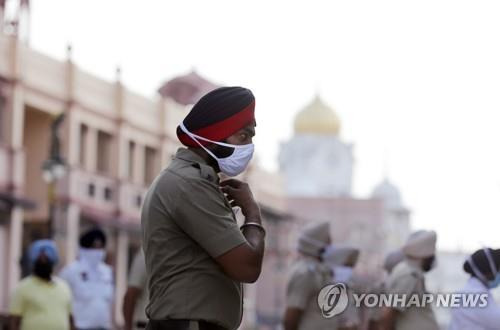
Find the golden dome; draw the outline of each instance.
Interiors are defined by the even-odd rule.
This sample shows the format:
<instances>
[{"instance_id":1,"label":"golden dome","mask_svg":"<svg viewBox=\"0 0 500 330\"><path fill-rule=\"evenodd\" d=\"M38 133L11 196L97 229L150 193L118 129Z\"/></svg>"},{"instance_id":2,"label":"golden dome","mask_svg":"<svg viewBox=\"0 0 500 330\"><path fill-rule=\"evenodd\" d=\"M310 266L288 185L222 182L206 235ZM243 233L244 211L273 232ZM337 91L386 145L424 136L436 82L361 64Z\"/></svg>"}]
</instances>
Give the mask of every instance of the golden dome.
<instances>
[{"instance_id":1,"label":"golden dome","mask_svg":"<svg viewBox=\"0 0 500 330\"><path fill-rule=\"evenodd\" d=\"M294 125L295 133L302 134L317 134L338 135L340 130L341 125L340 120L332 108L328 107L321 99L321 98L317 95L312 102L296 115Z\"/></svg>"}]
</instances>

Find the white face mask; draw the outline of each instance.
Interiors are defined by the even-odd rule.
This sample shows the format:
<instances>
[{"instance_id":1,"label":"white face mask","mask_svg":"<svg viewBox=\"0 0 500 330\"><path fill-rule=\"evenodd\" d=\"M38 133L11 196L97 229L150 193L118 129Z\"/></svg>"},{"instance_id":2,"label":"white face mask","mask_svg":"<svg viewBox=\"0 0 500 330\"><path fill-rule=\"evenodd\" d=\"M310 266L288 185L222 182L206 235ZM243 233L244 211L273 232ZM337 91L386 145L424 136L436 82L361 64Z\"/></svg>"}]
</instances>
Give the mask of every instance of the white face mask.
<instances>
[{"instance_id":1,"label":"white face mask","mask_svg":"<svg viewBox=\"0 0 500 330\"><path fill-rule=\"evenodd\" d=\"M344 283L348 282L351 278L353 273L353 269L351 267L343 266L336 266L332 268L334 273L334 278L337 283Z\"/></svg>"},{"instance_id":2,"label":"white face mask","mask_svg":"<svg viewBox=\"0 0 500 330\"><path fill-rule=\"evenodd\" d=\"M202 148L212 157L217 161L220 170L225 174L229 176L236 176L242 173L247 167L249 163L252 158L254 151L254 144L238 145L234 145L210 140L192 133L187 130L187 129L182 122L180 125L181 130L189 136ZM233 148L234 150L232 154L228 157L224 158L219 158L215 155L197 140L201 140L225 147Z\"/></svg>"},{"instance_id":3,"label":"white face mask","mask_svg":"<svg viewBox=\"0 0 500 330\"><path fill-rule=\"evenodd\" d=\"M104 260L105 256L105 251L106 250L102 249L80 248L80 253L79 255L81 260L85 262L90 266L92 267L96 267Z\"/></svg>"}]
</instances>

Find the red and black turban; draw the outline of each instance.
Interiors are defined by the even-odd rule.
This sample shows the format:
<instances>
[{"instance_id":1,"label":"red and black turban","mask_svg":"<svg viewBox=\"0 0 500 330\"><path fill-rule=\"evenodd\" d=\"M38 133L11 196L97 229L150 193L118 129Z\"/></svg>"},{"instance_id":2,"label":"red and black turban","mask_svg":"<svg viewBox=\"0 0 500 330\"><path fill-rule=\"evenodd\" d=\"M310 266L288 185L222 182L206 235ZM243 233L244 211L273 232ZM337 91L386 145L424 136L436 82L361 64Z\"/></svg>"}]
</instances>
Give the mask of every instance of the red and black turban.
<instances>
[{"instance_id":1,"label":"red and black turban","mask_svg":"<svg viewBox=\"0 0 500 330\"><path fill-rule=\"evenodd\" d=\"M193 107L183 122L186 129L192 133L210 140L219 142L224 140L237 132L246 126L255 122L254 112L255 106L255 98L250 90L242 87L221 87L210 92L201 98ZM190 147L198 147L200 146L177 126L177 135L181 143ZM207 141L198 141L204 145L210 144Z\"/></svg>"}]
</instances>

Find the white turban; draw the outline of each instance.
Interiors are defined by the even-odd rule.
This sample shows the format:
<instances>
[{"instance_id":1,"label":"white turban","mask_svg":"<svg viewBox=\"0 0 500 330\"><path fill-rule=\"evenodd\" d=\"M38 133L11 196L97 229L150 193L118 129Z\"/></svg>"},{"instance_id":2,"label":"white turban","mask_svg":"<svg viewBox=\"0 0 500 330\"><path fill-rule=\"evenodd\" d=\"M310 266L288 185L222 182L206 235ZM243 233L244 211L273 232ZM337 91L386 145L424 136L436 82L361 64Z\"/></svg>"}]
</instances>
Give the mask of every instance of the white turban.
<instances>
[{"instance_id":1,"label":"white turban","mask_svg":"<svg viewBox=\"0 0 500 330\"><path fill-rule=\"evenodd\" d=\"M348 261L353 260L353 263L357 261L360 252L358 248L352 246L344 245L333 244L328 246L323 255L323 261L328 264L332 266L336 266L345 265Z\"/></svg>"},{"instance_id":2,"label":"white turban","mask_svg":"<svg viewBox=\"0 0 500 330\"><path fill-rule=\"evenodd\" d=\"M330 226L328 222L321 222L307 225L302 231L299 236L298 241L298 251L306 255L317 257L319 257L324 249L330 242Z\"/></svg>"},{"instance_id":3,"label":"white turban","mask_svg":"<svg viewBox=\"0 0 500 330\"><path fill-rule=\"evenodd\" d=\"M392 272L392 271L396 265L400 263L404 258L404 253L400 250L396 250L387 254L384 261L384 268L388 273Z\"/></svg>"},{"instance_id":4,"label":"white turban","mask_svg":"<svg viewBox=\"0 0 500 330\"><path fill-rule=\"evenodd\" d=\"M402 250L404 254L408 257L419 258L425 258L434 255L436 251L436 247L437 235L435 231L420 230L415 232L410 235Z\"/></svg>"}]
</instances>

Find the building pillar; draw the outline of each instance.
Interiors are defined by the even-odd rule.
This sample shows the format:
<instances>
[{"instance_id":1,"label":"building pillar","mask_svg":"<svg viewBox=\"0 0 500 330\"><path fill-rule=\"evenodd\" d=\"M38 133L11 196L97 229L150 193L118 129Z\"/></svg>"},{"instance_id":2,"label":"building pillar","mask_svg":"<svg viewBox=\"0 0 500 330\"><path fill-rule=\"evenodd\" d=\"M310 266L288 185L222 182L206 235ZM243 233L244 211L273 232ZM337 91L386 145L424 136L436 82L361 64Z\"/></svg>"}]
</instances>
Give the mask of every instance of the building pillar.
<instances>
[{"instance_id":1,"label":"building pillar","mask_svg":"<svg viewBox=\"0 0 500 330\"><path fill-rule=\"evenodd\" d=\"M22 208L16 206L11 209L11 215L8 232L9 238L9 253L7 263L7 289L9 296L12 291L16 286L19 280L20 276L20 266L21 250L21 246L23 231L23 212Z\"/></svg>"},{"instance_id":2,"label":"building pillar","mask_svg":"<svg viewBox=\"0 0 500 330\"><path fill-rule=\"evenodd\" d=\"M25 169L23 158L24 108L24 89L22 85L23 71L23 63L22 54L19 50L19 42L15 36L10 36L10 73L12 80L10 91L7 96L7 105L5 114L5 143L12 151L8 160L10 185L10 194L17 194L22 193L25 173ZM0 284L2 288L2 296L8 298L18 283L20 276L20 260L22 251L23 225L23 210L18 206L14 206L11 210L5 225L1 225L3 237L0 238L2 240L0 254L3 254L2 259L3 273Z\"/></svg>"},{"instance_id":3,"label":"building pillar","mask_svg":"<svg viewBox=\"0 0 500 330\"><path fill-rule=\"evenodd\" d=\"M123 182L129 180L128 175L128 141L125 133L126 119L124 113L124 98L125 88L121 82L121 70L118 66L116 70L115 95L115 110L119 118L119 122L117 132L115 136L115 166L114 170L118 177L121 184L119 187L118 206L121 215L123 205L121 202L123 198ZM122 310L123 298L127 287L129 251L129 237L127 231L118 228L117 233L118 237L116 242L115 271L115 291L114 318L115 324L121 327L125 324L122 314ZM137 157L133 157L135 173L133 173L133 177L137 176L138 162Z\"/></svg>"},{"instance_id":4,"label":"building pillar","mask_svg":"<svg viewBox=\"0 0 500 330\"><path fill-rule=\"evenodd\" d=\"M124 95L126 91L121 81L121 68L117 66L115 73L116 80L114 85L115 93L115 99L114 106L118 119L117 131L114 137L115 148L113 173L116 174L120 181L127 178L128 165L127 162L127 147L128 145L124 133L126 122L124 111Z\"/></svg>"},{"instance_id":5,"label":"building pillar","mask_svg":"<svg viewBox=\"0 0 500 330\"><path fill-rule=\"evenodd\" d=\"M4 21L5 20L4 15L4 7L0 6L0 33L3 33Z\"/></svg>"},{"instance_id":6,"label":"building pillar","mask_svg":"<svg viewBox=\"0 0 500 330\"><path fill-rule=\"evenodd\" d=\"M22 147L23 143L24 121L24 92L23 87L19 84L14 84L13 87L12 100L11 98L12 105L10 113L9 123L10 127L10 133L8 137L8 141L14 148L18 148Z\"/></svg>"},{"instance_id":7,"label":"building pillar","mask_svg":"<svg viewBox=\"0 0 500 330\"><path fill-rule=\"evenodd\" d=\"M115 321L118 326L122 326L124 324L124 320L122 314L122 307L123 299L127 286L128 270L129 248L129 238L128 233L124 230L118 229L118 237L116 247L115 272L115 305L114 307Z\"/></svg>"},{"instance_id":8,"label":"building pillar","mask_svg":"<svg viewBox=\"0 0 500 330\"><path fill-rule=\"evenodd\" d=\"M23 61L22 54L19 50L19 42L15 36L10 36L10 43L11 47L10 56L10 64L11 74L14 79L12 86L11 94L9 98L10 109L6 113L7 117L6 120L8 124L6 127L7 131L6 138L6 142L15 149L21 148L23 144L24 124L24 89L22 85L23 71Z\"/></svg>"},{"instance_id":9,"label":"building pillar","mask_svg":"<svg viewBox=\"0 0 500 330\"><path fill-rule=\"evenodd\" d=\"M63 152L66 156L66 160L67 164L71 167L79 165L80 149L82 146L80 142L80 124L76 118L75 114L74 105L70 104L66 112L66 117L63 122L64 128L64 139L62 143L64 147ZM81 164L85 166L87 164Z\"/></svg>"},{"instance_id":10,"label":"building pillar","mask_svg":"<svg viewBox=\"0 0 500 330\"><path fill-rule=\"evenodd\" d=\"M137 142L135 148L134 161L134 165L133 182L140 185L144 185L145 179L145 146L138 143Z\"/></svg>"},{"instance_id":11,"label":"building pillar","mask_svg":"<svg viewBox=\"0 0 500 330\"><path fill-rule=\"evenodd\" d=\"M65 251L66 249L65 263L68 264L72 262L76 259L78 253L80 229L80 208L77 204L73 203L69 203L67 208L66 231L66 238Z\"/></svg>"},{"instance_id":12,"label":"building pillar","mask_svg":"<svg viewBox=\"0 0 500 330\"><path fill-rule=\"evenodd\" d=\"M168 130L168 125L167 120L168 122L167 109L167 103L164 98L160 98L158 105L158 117L160 124L160 147L159 152L160 170L162 169L170 163L172 151L172 147L170 145L170 141L167 134Z\"/></svg>"}]
</instances>

